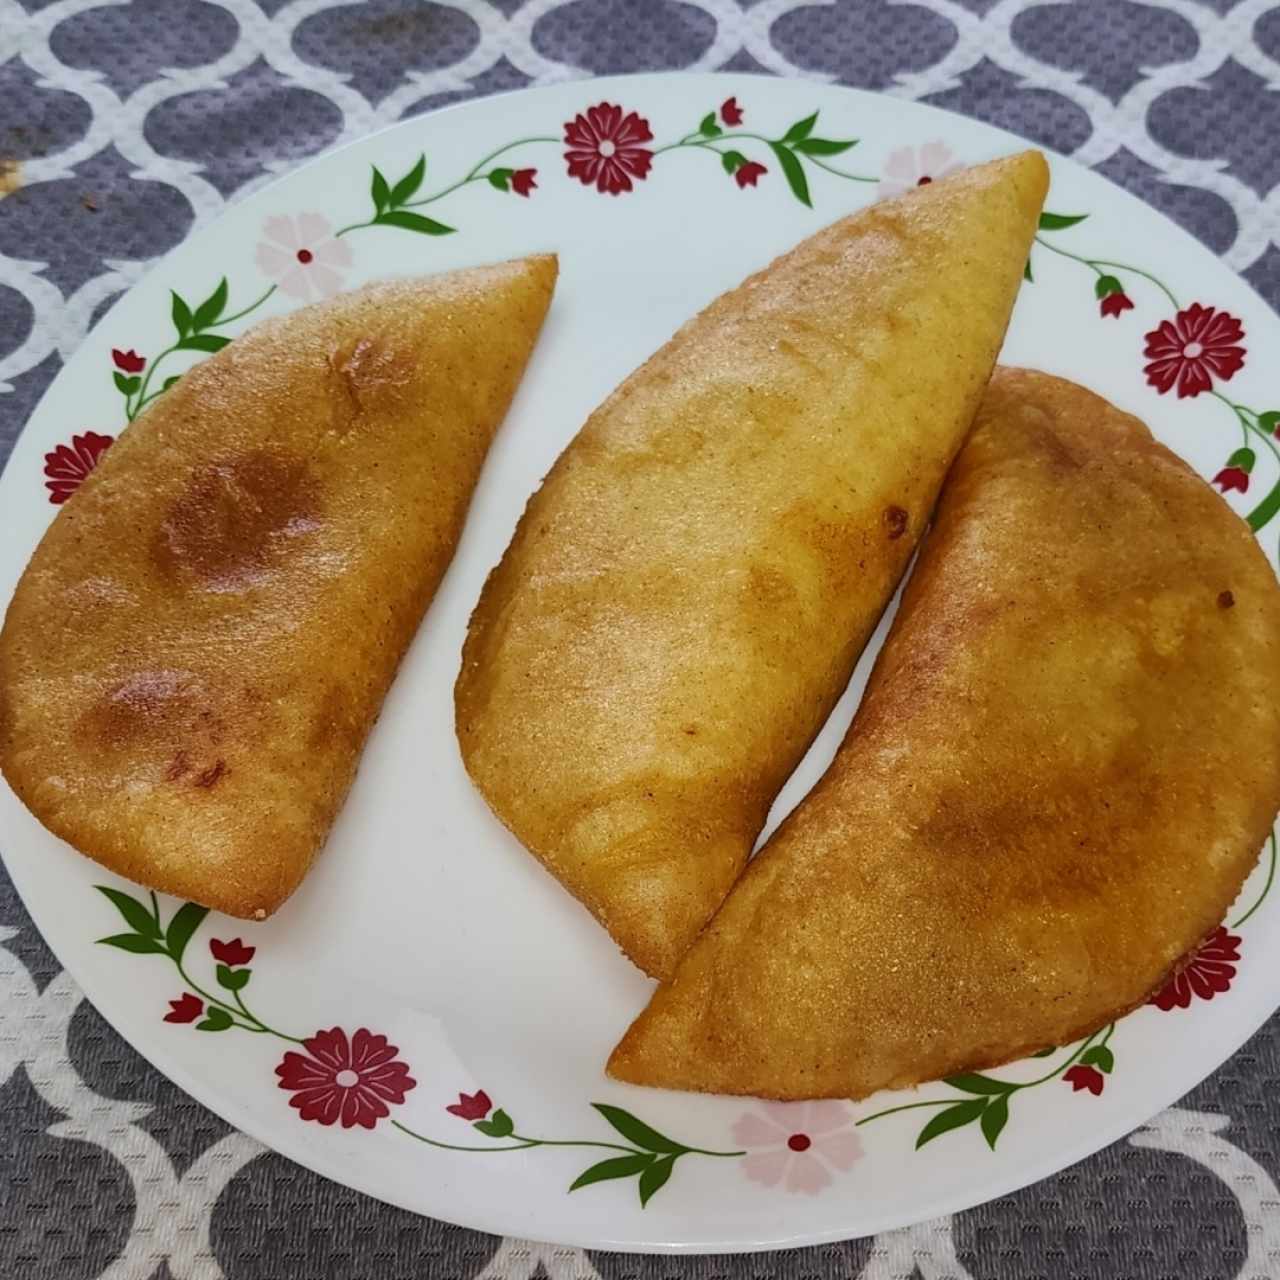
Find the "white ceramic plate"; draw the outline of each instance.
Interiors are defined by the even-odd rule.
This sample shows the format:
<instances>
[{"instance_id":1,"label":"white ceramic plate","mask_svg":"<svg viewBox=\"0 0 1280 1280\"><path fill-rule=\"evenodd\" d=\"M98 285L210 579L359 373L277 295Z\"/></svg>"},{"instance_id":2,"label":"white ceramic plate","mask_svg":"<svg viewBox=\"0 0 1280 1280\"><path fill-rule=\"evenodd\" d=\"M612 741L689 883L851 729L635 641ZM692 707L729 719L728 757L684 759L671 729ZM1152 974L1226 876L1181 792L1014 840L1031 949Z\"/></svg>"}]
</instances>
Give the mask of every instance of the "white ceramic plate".
<instances>
[{"instance_id":1,"label":"white ceramic plate","mask_svg":"<svg viewBox=\"0 0 1280 1280\"><path fill-rule=\"evenodd\" d=\"M560 85L467 104L401 125L319 160L240 204L173 253L100 323L42 400L0 481L0 590L6 598L54 509L141 403L223 339L322 290L548 250L561 254L560 287L535 358L488 462L457 557L396 683L329 844L303 887L273 920L255 925L209 915L119 881L50 836L0 788L0 848L34 920L98 1009L149 1061L230 1122L327 1177L413 1210L498 1233L615 1249L746 1250L853 1237L970 1206L1050 1174L1131 1130L1220 1065L1277 1006L1280 904L1268 898L1274 837L1229 924L1174 991L1086 1043L998 1071L860 1103L781 1106L634 1089L604 1079L603 1060L651 988L588 917L494 820L465 777L452 732L451 695L466 619L530 492L597 401L699 307L811 231L885 193L1019 147L1013 136L918 104L814 84L735 76L657 75ZM1280 390L1257 353L1280 346L1280 321L1206 250L1151 209L1075 164L1056 158L1046 219L1003 357L1074 378L1142 417L1251 518L1275 559L1280 463L1273 437ZM843 703L773 810L774 824L819 776L850 718L883 625Z\"/></svg>"}]
</instances>

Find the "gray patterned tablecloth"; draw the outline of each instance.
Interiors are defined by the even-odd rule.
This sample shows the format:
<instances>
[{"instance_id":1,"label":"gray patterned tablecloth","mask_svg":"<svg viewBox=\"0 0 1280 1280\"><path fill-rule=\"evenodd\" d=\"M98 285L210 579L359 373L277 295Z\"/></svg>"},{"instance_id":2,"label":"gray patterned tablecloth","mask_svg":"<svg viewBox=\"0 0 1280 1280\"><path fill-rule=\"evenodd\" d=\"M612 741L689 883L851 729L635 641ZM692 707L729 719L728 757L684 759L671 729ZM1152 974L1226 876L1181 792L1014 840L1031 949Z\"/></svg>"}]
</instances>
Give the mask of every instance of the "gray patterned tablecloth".
<instances>
[{"instance_id":1,"label":"gray patterned tablecloth","mask_svg":"<svg viewBox=\"0 0 1280 1280\"><path fill-rule=\"evenodd\" d=\"M935 103L1012 129L1092 164L1190 229L1277 306L1280 298L1280 7L1257 0L924 0L740 0L457 0L453 3L317 0L0 0L0 460L53 376L96 318L163 253L237 197L317 152L413 113L473 95L585 74L662 68L727 69L825 78ZM206 1280L278 1277L620 1280L632 1277L974 1277L1280 1278L1280 1021L1273 1020L1213 1078L1137 1134L1038 1186L967 1213L868 1241L739 1259L633 1257L529 1245L414 1217L317 1178L236 1133L147 1066L97 1015L54 960L0 872L0 1279Z\"/></svg>"}]
</instances>

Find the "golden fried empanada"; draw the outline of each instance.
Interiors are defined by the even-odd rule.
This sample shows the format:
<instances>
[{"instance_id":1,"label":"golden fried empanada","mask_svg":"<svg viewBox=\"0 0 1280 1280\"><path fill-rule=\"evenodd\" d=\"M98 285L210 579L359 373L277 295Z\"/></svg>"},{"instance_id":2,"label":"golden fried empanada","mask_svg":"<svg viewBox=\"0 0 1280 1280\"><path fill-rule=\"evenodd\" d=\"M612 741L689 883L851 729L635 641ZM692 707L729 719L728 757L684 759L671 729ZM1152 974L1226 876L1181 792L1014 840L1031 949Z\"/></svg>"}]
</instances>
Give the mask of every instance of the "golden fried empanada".
<instances>
[{"instance_id":1,"label":"golden fried empanada","mask_svg":"<svg viewBox=\"0 0 1280 1280\"><path fill-rule=\"evenodd\" d=\"M852 1097L992 1065L1087 1034L1143 1002L1223 916L1255 861L1280 804L1280 586L1249 529L1208 486L1136 421L1079 386L1035 372L999 370L944 488L936 519L853 724L828 772L752 863L710 926L612 1054L609 1073L632 1083L785 1099Z\"/></svg>"},{"instance_id":2,"label":"golden fried empanada","mask_svg":"<svg viewBox=\"0 0 1280 1280\"><path fill-rule=\"evenodd\" d=\"M837 700L929 517L944 472L967 431L1000 347L1045 193L1048 169L1038 152L986 164L862 211L817 234L709 306L619 387L587 421L533 497L472 618L456 693L457 731L467 769L496 814L595 916L639 967L666 977L741 871L773 800Z\"/></svg>"},{"instance_id":3,"label":"golden fried empanada","mask_svg":"<svg viewBox=\"0 0 1280 1280\"><path fill-rule=\"evenodd\" d=\"M0 636L0 770L41 823L94 859L137 881L236 915L262 917L276 909L298 885L330 830L393 675L449 562L490 440L505 414L541 327L556 279L556 259L543 256L416 280L375 285L262 324L186 374L131 425L54 519L17 587Z\"/></svg>"}]
</instances>

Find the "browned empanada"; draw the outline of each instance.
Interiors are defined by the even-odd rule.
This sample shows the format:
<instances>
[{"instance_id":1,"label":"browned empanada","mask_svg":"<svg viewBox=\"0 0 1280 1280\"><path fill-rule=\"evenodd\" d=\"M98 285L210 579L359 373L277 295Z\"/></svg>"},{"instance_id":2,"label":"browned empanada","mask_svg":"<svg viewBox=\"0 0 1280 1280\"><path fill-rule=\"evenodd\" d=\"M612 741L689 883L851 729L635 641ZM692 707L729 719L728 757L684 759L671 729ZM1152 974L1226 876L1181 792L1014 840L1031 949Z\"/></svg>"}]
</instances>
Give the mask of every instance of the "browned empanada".
<instances>
[{"instance_id":1,"label":"browned empanada","mask_svg":"<svg viewBox=\"0 0 1280 1280\"><path fill-rule=\"evenodd\" d=\"M1046 189L1048 168L1039 153L1029 152L972 169L864 210L820 232L709 306L619 387L589 419L532 499L471 620L456 696L456 728L467 769L496 814L594 915L639 967L666 978L739 875L776 794L833 707L916 545L946 469L969 427L1002 342Z\"/></svg>"},{"instance_id":2,"label":"browned empanada","mask_svg":"<svg viewBox=\"0 0 1280 1280\"><path fill-rule=\"evenodd\" d=\"M18 795L48 829L121 875L235 915L262 917L276 909L298 885L329 832L394 673L450 560L489 442L506 412L540 329L557 276L554 257L537 257L422 279L375 285L261 324L185 375L130 426L54 519L18 585L0 636L0 770Z\"/></svg>"},{"instance_id":3,"label":"browned empanada","mask_svg":"<svg viewBox=\"0 0 1280 1280\"><path fill-rule=\"evenodd\" d=\"M612 1054L609 1073L631 1083L786 1099L853 1097L995 1064L1088 1034L1144 1001L1222 917L1255 861L1280 804L1280 586L1250 530L1207 485L1135 420L1079 386L1035 372L1002 369L993 380L972 434L953 467L903 601L851 729L828 772L752 863L710 926Z\"/></svg>"}]
</instances>

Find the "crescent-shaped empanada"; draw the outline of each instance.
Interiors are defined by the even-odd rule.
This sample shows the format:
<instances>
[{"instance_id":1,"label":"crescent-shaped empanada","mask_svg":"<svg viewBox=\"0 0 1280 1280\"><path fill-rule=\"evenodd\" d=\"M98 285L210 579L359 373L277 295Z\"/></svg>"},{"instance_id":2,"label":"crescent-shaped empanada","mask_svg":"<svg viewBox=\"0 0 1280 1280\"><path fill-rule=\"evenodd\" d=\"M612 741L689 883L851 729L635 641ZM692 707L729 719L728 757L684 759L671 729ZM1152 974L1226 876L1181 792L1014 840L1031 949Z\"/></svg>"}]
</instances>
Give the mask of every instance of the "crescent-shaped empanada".
<instances>
[{"instance_id":1,"label":"crescent-shaped empanada","mask_svg":"<svg viewBox=\"0 0 1280 1280\"><path fill-rule=\"evenodd\" d=\"M1146 1000L1194 946L1220 922L1256 859L1280 804L1280 586L1253 534L1216 493L1135 420L1079 386L1036 372L1002 369L993 380L973 432L946 481L937 516L852 726L828 772L752 863L715 919L611 1055L609 1074L633 1083L784 1099L853 1097L995 1064L1090 1033Z\"/></svg>"},{"instance_id":2,"label":"crescent-shaped empanada","mask_svg":"<svg viewBox=\"0 0 1280 1280\"><path fill-rule=\"evenodd\" d=\"M556 279L556 259L543 256L416 280L375 285L261 324L185 375L128 428L51 524L17 587L0 636L0 769L21 800L50 831L124 876L238 916L264 917L296 888L328 834L392 678L454 551L475 482L538 335Z\"/></svg>"},{"instance_id":3,"label":"crescent-shaped empanada","mask_svg":"<svg viewBox=\"0 0 1280 1280\"><path fill-rule=\"evenodd\" d=\"M740 873L775 796L829 714L913 551L947 467L969 428L1004 335L1048 181L1043 156L1029 152L972 169L869 208L820 232L707 307L609 397L571 442L531 501L471 620L456 696L456 729L467 769L496 814L595 916L640 968L666 978Z\"/></svg>"}]
</instances>

